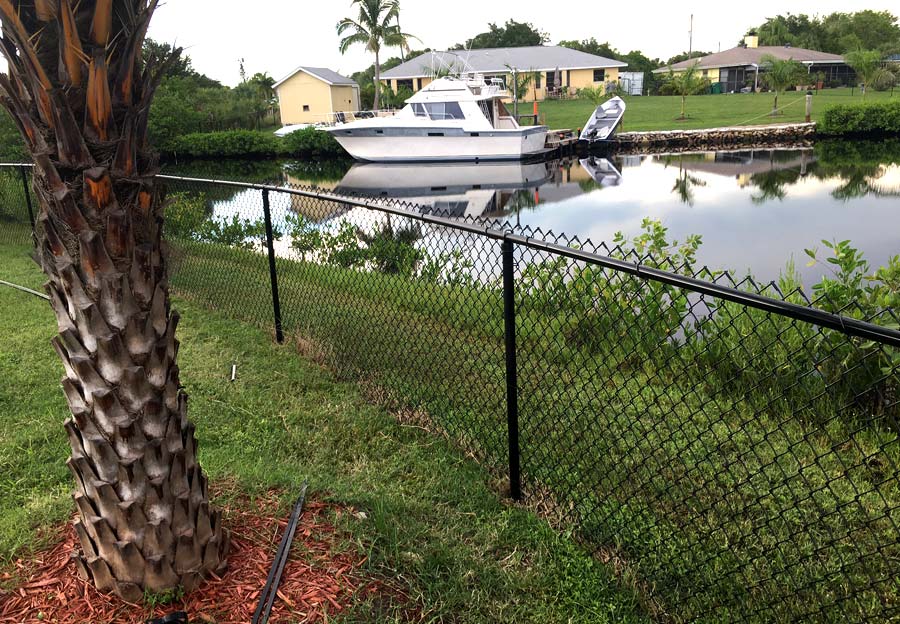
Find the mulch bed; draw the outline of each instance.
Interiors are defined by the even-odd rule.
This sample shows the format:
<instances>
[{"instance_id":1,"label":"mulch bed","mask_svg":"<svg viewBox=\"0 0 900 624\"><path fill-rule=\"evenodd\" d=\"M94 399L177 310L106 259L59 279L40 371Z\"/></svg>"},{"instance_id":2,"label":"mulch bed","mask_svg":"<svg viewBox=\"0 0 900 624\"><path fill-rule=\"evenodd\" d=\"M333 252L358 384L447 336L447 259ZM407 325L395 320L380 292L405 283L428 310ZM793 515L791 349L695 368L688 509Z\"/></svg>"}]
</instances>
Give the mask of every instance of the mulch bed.
<instances>
[{"instance_id":1,"label":"mulch bed","mask_svg":"<svg viewBox=\"0 0 900 624\"><path fill-rule=\"evenodd\" d=\"M76 539L71 523L61 534L61 539L49 550L36 554L31 561L16 561L16 577L28 579L7 595L0 596L0 624L46 623L63 624L139 624L151 618L182 610L188 613L191 623L246 624L250 622L290 514L279 508L277 492L252 500L238 500L224 509L227 526L232 535L228 572L221 579L213 578L182 600L153 609L145 605L130 605L115 597L102 594L79 579L70 558ZM382 581L367 576L360 570L366 558L341 546L339 532L329 520L334 514L355 513L349 509L307 500L282 580L270 622L324 622L345 611L352 603L370 598L396 600L401 595ZM4 581L13 577L7 572Z\"/></svg>"}]
</instances>

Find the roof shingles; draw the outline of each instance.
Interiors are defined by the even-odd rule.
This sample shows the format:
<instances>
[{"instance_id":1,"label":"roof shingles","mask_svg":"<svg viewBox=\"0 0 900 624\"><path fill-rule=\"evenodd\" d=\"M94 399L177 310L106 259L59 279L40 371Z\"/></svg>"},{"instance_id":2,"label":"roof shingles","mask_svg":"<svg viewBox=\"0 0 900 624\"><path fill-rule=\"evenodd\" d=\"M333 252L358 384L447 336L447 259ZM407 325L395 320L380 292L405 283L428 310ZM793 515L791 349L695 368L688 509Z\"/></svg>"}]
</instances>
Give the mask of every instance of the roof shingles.
<instances>
[{"instance_id":1,"label":"roof shingles","mask_svg":"<svg viewBox=\"0 0 900 624\"><path fill-rule=\"evenodd\" d=\"M806 49L781 46L761 46L756 48L737 47L707 56L688 60L671 65L671 69L675 71L687 69L693 64L699 62L698 69L710 69L728 67L736 67L760 64L765 56L770 55L780 60L792 59L799 62L820 63L840 63L844 62L843 56ZM669 66L656 70L656 73L669 71Z\"/></svg>"},{"instance_id":2,"label":"roof shingles","mask_svg":"<svg viewBox=\"0 0 900 624\"><path fill-rule=\"evenodd\" d=\"M497 73L508 72L510 67L523 71L547 71L573 69L623 68L628 65L622 62L558 46L535 46L531 47L501 48L432 52L425 53L381 74L382 79L405 79L425 77L434 74L435 70L450 69L462 72Z\"/></svg>"},{"instance_id":3,"label":"roof shingles","mask_svg":"<svg viewBox=\"0 0 900 624\"><path fill-rule=\"evenodd\" d=\"M331 85L339 85L352 86L357 84L355 81L327 68L323 68L304 66L300 66L293 71L287 76L273 86L277 87L281 85L301 71L311 75Z\"/></svg>"}]
</instances>

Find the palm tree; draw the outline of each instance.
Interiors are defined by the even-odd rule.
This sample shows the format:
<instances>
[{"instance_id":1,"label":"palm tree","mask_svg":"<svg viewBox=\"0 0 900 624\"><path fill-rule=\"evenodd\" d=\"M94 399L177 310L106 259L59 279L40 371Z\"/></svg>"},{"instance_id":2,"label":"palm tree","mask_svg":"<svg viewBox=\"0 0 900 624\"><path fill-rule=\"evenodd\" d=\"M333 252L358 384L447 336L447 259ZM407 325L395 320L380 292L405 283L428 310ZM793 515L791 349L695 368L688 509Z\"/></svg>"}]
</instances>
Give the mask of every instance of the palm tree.
<instances>
[{"instance_id":1,"label":"palm tree","mask_svg":"<svg viewBox=\"0 0 900 624\"><path fill-rule=\"evenodd\" d=\"M345 18L337 24L337 34L342 36L350 32L340 42L339 49L343 55L353 45L362 44L375 55L375 91L373 108L377 110L380 105L381 86L380 81L380 54L383 46L389 47L406 45L413 36L402 32L398 25L400 7L398 0L352 0L351 6L356 5L359 9L358 19Z\"/></svg>"},{"instance_id":2,"label":"palm tree","mask_svg":"<svg viewBox=\"0 0 900 624\"><path fill-rule=\"evenodd\" d=\"M686 98L687 96L696 94L703 84L703 79L699 73L699 60L681 72L676 75L670 67L669 74L669 79L674 87L676 93L681 96L681 114L679 120L686 120Z\"/></svg>"},{"instance_id":3,"label":"palm tree","mask_svg":"<svg viewBox=\"0 0 900 624\"><path fill-rule=\"evenodd\" d=\"M863 86L863 98L865 99L870 87L890 86L896 79L895 74L885 66L881 53L877 51L869 51L859 50L845 54L845 60L856 73Z\"/></svg>"},{"instance_id":4,"label":"palm tree","mask_svg":"<svg viewBox=\"0 0 900 624\"><path fill-rule=\"evenodd\" d=\"M274 115L277 102L276 93L274 87L276 80L267 73L255 73L248 81L255 89L258 104L263 108L265 114L272 114L274 124Z\"/></svg>"},{"instance_id":5,"label":"palm tree","mask_svg":"<svg viewBox=\"0 0 900 624\"><path fill-rule=\"evenodd\" d=\"M775 94L771 116L776 116L778 112L778 102L779 94L798 83L809 73L803 64L792 59L782 60L768 54L762 57L762 64L766 67L766 72L762 74L762 80Z\"/></svg>"},{"instance_id":6,"label":"palm tree","mask_svg":"<svg viewBox=\"0 0 900 624\"><path fill-rule=\"evenodd\" d=\"M14 119L34 164L33 188L41 205L37 229L37 259L49 282L46 286L60 331L53 343L66 371L61 384L73 417L64 423L72 451L68 464L75 477L76 529L81 549L74 556L80 576L130 601L138 601L145 591L163 591L181 586L190 592L207 574L222 572L229 540L217 512L210 511L206 478L198 463L194 427L187 418L187 398L180 385L175 333L179 318L170 308L166 259L162 244L164 190L154 179L157 158L147 144L148 111L157 85L176 55L144 61L141 47L157 0L0 0L0 21L3 27L2 52L8 64L8 74L0 74L0 101Z\"/></svg>"},{"instance_id":7,"label":"palm tree","mask_svg":"<svg viewBox=\"0 0 900 624\"><path fill-rule=\"evenodd\" d=\"M693 207L695 202L694 187L706 187L706 182L701 179L691 175L684 167L684 156L679 156L679 172L672 190L672 192L678 196L681 202L689 206Z\"/></svg>"}]
</instances>

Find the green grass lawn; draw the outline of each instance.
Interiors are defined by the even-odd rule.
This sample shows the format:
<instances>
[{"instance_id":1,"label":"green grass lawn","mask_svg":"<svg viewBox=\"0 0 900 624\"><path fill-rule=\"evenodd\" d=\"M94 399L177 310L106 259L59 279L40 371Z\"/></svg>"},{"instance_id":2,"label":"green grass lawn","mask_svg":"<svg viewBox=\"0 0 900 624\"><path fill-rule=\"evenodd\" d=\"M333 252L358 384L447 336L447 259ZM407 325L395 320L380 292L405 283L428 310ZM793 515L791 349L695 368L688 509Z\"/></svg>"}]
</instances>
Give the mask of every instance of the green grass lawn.
<instances>
[{"instance_id":1,"label":"green grass lawn","mask_svg":"<svg viewBox=\"0 0 900 624\"><path fill-rule=\"evenodd\" d=\"M213 478L234 477L247 488L294 483L309 476L315 488L372 511L373 525L349 526L361 544L375 544L374 570L405 578L430 615L455 621L522 621L535 609L534 621L569 621L564 614L586 614L583 621L625 621L647 615L689 621L867 621L900 600L900 588L887 581L900 554L894 527L900 524L900 489L895 475L900 456L895 432L862 424L835 391L842 386L806 369L806 351L817 337L808 327L735 306L720 309L715 356L703 345L669 349L652 337L678 331L643 314L624 322L612 316L634 307L608 298L599 316L573 302L554 312L540 292L521 292L518 306L521 436L526 494L541 510L575 535L616 571L615 577L532 517L503 506L490 491L504 489L505 433L502 298L493 286L443 284L397 275L278 259L284 327L301 351L360 385L344 385L299 358L293 349L272 347L268 265L261 254L209 244L175 242L172 283L185 314L182 361L205 462ZM28 340L49 338L54 328L25 314L27 331L9 314L3 371L15 393L2 408L17 424L46 402L56 405L35 429L21 428L27 440L4 446L0 474L13 476L2 491L4 552L34 540L33 524L65 516L66 471L51 462L66 452L48 424L61 419L62 403L52 384L59 368L48 347L39 363ZM394 406L408 423L442 431L490 471L484 472L432 437L399 425L360 398L360 388L368 399ZM40 279L19 257L8 256L0 266L35 285ZM636 280L603 274L597 280L653 300L646 290L631 291ZM238 363L241 380L235 387L225 381L231 361ZM816 370L827 371L837 357L819 354ZM645 335L656 345L656 355L638 350ZM48 482L36 470L47 465L60 469ZM432 254L442 250L440 237L425 238ZM515 551L526 569L502 563ZM514 517L517 526L497 534Z\"/></svg>"},{"instance_id":2,"label":"green grass lawn","mask_svg":"<svg viewBox=\"0 0 900 624\"><path fill-rule=\"evenodd\" d=\"M617 581L612 572L529 512L508 505L494 492L503 485L440 439L413 426L399 424L391 414L364 401L356 385L336 381L332 374L298 355L295 345L275 346L268 333L179 298L182 380L191 396L191 418L196 422L202 462L212 481L235 481L244 493L284 487L285 512L300 483L307 478L316 497L355 506L368 514L366 520L341 520L354 545L367 553L369 573L399 580L426 622L648 622L639 607L642 597ZM72 515L71 477L64 463L69 453L62 424L67 412L58 382L63 370L49 343L56 326L46 301L0 286L0 508L0 572L10 570L10 561L48 543L54 527ZM27 256L28 248L0 246L0 279L37 288L44 280ZM361 603L345 621L394 621L398 616L383 604ZM237 382L229 383L231 364L237 364Z\"/></svg>"},{"instance_id":3,"label":"green grass lawn","mask_svg":"<svg viewBox=\"0 0 900 624\"><path fill-rule=\"evenodd\" d=\"M677 120L681 110L681 98L677 96L629 96L625 98L628 106L623 122L622 132L723 127L737 125L759 125L773 123L792 123L805 121L805 92L788 92L779 97L779 107L784 109L782 114L774 118L769 115L772 109L774 97L771 93L706 95L687 97L686 109L688 118L685 122ZM554 129L582 129L596 106L585 100L539 102L543 123ZM863 99L858 89L852 95L850 89L826 89L814 95L813 120L817 120L826 109L837 104L863 103ZM883 101L891 97L890 92L870 92L865 102ZM533 103L522 103L519 112L531 113ZM893 97L900 98L900 90Z\"/></svg>"},{"instance_id":4,"label":"green grass lawn","mask_svg":"<svg viewBox=\"0 0 900 624\"><path fill-rule=\"evenodd\" d=\"M642 325L596 325L598 342L585 349L566 338L585 310L575 305L555 316L538 300L524 295L519 303L519 379L524 472L528 494L565 526L578 527L577 532L604 560L613 560L630 586L641 587L652 611L690 620L718 614L723 620L786 621L822 604L819 621L864 621L885 602L899 599L895 586L868 586L867 578L889 574L889 557L858 557L857 549L900 556L892 526L900 521L900 495L895 478L886 481L860 467L875 458L879 466L900 466L895 435L877 428L860 427L816 375L778 359L778 352L798 360L812 340L801 327L739 308L723 310L724 339L716 344L738 358L717 377L693 366L709 353L689 347L656 358L642 357L628 341L661 329ZM502 301L496 288L433 284L400 276L278 259L284 323L288 334L301 336L305 349L342 374L378 391L378 398L424 415L490 468L503 471L505 456ZM201 304L265 328L272 327L266 260L258 254L203 244L179 244L173 285L178 292ZM736 368L751 386L737 385L732 376ZM726 334L740 342L726 345Z\"/></svg>"}]
</instances>

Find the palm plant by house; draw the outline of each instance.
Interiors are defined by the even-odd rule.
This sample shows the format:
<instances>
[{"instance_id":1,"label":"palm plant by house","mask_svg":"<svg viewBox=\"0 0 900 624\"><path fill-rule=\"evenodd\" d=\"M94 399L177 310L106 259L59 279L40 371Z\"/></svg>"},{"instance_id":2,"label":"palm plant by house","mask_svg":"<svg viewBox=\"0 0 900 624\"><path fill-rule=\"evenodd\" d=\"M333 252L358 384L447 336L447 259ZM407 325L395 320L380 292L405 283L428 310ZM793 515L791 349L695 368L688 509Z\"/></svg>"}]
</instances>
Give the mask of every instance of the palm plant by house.
<instances>
[{"instance_id":1,"label":"palm plant by house","mask_svg":"<svg viewBox=\"0 0 900 624\"><path fill-rule=\"evenodd\" d=\"M681 96L681 112L679 120L686 120L686 100L687 96L696 94L704 84L704 80L699 73L699 61L694 63L682 72L676 74L670 68L669 79L676 93Z\"/></svg>"},{"instance_id":2,"label":"palm plant by house","mask_svg":"<svg viewBox=\"0 0 900 624\"><path fill-rule=\"evenodd\" d=\"M780 94L804 79L808 79L808 70L803 64L792 59L779 59L770 54L762 57L762 64L766 70L761 76L763 83L775 93L772 114L775 117L778 113L778 100Z\"/></svg>"},{"instance_id":3,"label":"palm plant by house","mask_svg":"<svg viewBox=\"0 0 900 624\"><path fill-rule=\"evenodd\" d=\"M863 87L862 91L864 100L870 88L888 88L898 79L892 70L884 63L881 53L875 50L868 51L864 50L857 50L844 55L846 62L855 72Z\"/></svg>"},{"instance_id":4,"label":"palm plant by house","mask_svg":"<svg viewBox=\"0 0 900 624\"><path fill-rule=\"evenodd\" d=\"M351 7L357 7L359 11L357 19L344 18L337 25L337 34L343 37L338 47L343 55L350 47L360 44L364 45L368 51L375 55L374 101L373 108L377 110L380 106L381 84L380 58L382 47L404 46L413 36L402 32L398 25L400 6L398 0L352 0Z\"/></svg>"},{"instance_id":5,"label":"palm plant by house","mask_svg":"<svg viewBox=\"0 0 900 624\"><path fill-rule=\"evenodd\" d=\"M61 383L72 417L64 423L71 447L69 466L75 478L76 530L81 548L74 556L80 576L132 602L147 592L162 592L176 587L193 590L206 574L222 572L229 541L218 514L209 508L206 478L198 462L194 427L187 418L187 398L180 385L175 334L179 316L170 309L166 257L162 242L164 191L154 179L158 162L147 142L148 113L155 90L174 53L167 58L142 59L142 46L157 0L0 0L0 20L3 26L2 53L8 62L7 74L0 74L0 101L14 119L34 164L33 188L39 203L36 258L48 279L46 287L58 324L58 336L52 341L66 371Z\"/></svg>"}]
</instances>

